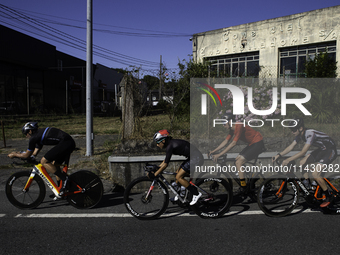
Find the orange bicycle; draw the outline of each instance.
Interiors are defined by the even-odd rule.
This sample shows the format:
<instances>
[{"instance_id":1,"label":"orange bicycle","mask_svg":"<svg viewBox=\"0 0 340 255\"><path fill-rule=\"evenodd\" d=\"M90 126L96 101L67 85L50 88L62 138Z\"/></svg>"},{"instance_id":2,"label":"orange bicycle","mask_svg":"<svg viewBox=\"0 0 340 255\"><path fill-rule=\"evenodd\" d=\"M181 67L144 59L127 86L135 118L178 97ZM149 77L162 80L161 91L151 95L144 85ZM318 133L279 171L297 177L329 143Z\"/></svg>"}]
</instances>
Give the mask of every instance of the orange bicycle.
<instances>
[{"instance_id":1,"label":"orange bicycle","mask_svg":"<svg viewBox=\"0 0 340 255\"><path fill-rule=\"evenodd\" d=\"M89 171L83 170L78 171L69 175L69 184L66 192L61 195L60 192L62 185L62 180L58 186L53 180L44 167L40 164L36 164L31 171L23 171L17 172L10 176L6 183L6 195L11 204L21 209L31 209L35 208L41 204L45 198L46 190L45 182L57 198L66 198L71 205L79 209L87 208L91 208L97 205L101 200L103 193L103 185L99 177L95 174ZM67 174L68 166L66 163L63 167L63 171Z\"/></svg>"},{"instance_id":2,"label":"orange bicycle","mask_svg":"<svg viewBox=\"0 0 340 255\"><path fill-rule=\"evenodd\" d=\"M296 176L294 172L290 172L288 171L286 175L275 175L265 181L259 189L257 199L259 207L267 216L278 217L286 216L294 210L298 204L301 194L309 207L319 208L320 205L325 197L322 193L322 189L317 183L308 187ZM340 173L335 173L323 178L328 188L332 192L333 200L330 206L321 210L325 213L340 214ZM291 162L287 169L294 169L295 162ZM277 160L278 165L281 165L282 161L281 160Z\"/></svg>"}]
</instances>

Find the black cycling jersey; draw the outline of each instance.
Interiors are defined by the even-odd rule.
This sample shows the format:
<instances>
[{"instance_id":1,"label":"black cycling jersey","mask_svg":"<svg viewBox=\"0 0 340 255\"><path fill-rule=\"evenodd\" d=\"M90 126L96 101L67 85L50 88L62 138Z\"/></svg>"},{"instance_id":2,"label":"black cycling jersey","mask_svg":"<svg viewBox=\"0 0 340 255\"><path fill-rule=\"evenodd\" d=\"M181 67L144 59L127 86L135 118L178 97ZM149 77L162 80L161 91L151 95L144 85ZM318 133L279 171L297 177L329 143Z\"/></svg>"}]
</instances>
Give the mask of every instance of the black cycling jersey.
<instances>
[{"instance_id":1,"label":"black cycling jersey","mask_svg":"<svg viewBox=\"0 0 340 255\"><path fill-rule=\"evenodd\" d=\"M190 158L190 153L192 156L203 157L201 153L195 146L184 140L178 139L172 139L167 142L168 143L166 147L166 157L164 161L164 162L168 164L170 161L172 155L180 155Z\"/></svg>"},{"instance_id":2,"label":"black cycling jersey","mask_svg":"<svg viewBox=\"0 0 340 255\"><path fill-rule=\"evenodd\" d=\"M307 144L311 144L309 145L315 146L323 150L330 149L334 149L336 148L336 144L333 139L324 133L313 129L305 129L304 135L299 135L295 137L295 140L297 143L301 141L301 140L305 142Z\"/></svg>"},{"instance_id":3,"label":"black cycling jersey","mask_svg":"<svg viewBox=\"0 0 340 255\"><path fill-rule=\"evenodd\" d=\"M51 128L47 127L47 128L38 129L31 137L29 140L29 144L28 149L30 151L34 151L35 148L41 149L44 145L56 145L60 143L61 141L70 140L73 138L68 134L61 130L56 128Z\"/></svg>"}]
</instances>

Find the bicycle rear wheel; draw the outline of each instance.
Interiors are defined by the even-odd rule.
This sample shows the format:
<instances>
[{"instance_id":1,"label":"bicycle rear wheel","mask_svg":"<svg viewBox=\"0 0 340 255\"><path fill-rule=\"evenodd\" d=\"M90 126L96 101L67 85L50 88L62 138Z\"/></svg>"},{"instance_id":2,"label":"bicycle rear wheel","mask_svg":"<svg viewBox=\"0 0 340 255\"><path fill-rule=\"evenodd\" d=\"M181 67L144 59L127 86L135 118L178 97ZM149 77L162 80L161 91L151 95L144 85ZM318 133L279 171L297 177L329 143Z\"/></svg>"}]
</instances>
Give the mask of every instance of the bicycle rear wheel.
<instances>
[{"instance_id":1,"label":"bicycle rear wheel","mask_svg":"<svg viewBox=\"0 0 340 255\"><path fill-rule=\"evenodd\" d=\"M85 170L81 170L70 175L69 178L70 185L69 189L69 193L67 193L67 199L70 204L75 207L79 209L92 208L97 205L100 201L103 195L103 185L99 177L95 174L89 171Z\"/></svg>"},{"instance_id":2,"label":"bicycle rear wheel","mask_svg":"<svg viewBox=\"0 0 340 255\"><path fill-rule=\"evenodd\" d=\"M217 178L205 178L197 180L196 186L197 186L199 191L203 194L196 204L192 207L195 213L202 218L217 218L222 216L230 208L232 201L232 191L229 182L223 179Z\"/></svg>"},{"instance_id":3,"label":"bicycle rear wheel","mask_svg":"<svg viewBox=\"0 0 340 255\"><path fill-rule=\"evenodd\" d=\"M35 208L42 203L45 197L46 192L45 185L42 179L37 175L33 178L31 183L28 189L24 190L26 184L28 180L31 173L28 171L23 171L12 174L6 183L6 195L8 199L12 204L18 208L23 209L31 209Z\"/></svg>"},{"instance_id":4,"label":"bicycle rear wheel","mask_svg":"<svg viewBox=\"0 0 340 255\"><path fill-rule=\"evenodd\" d=\"M333 197L333 201L332 201L331 205L326 208L322 208L327 212L329 209L329 213L336 214L340 214L340 175L338 174L334 174L326 178L330 182L330 184L326 181L328 188L332 191Z\"/></svg>"},{"instance_id":5,"label":"bicycle rear wheel","mask_svg":"<svg viewBox=\"0 0 340 255\"><path fill-rule=\"evenodd\" d=\"M249 192L248 194L250 198L254 201L257 201L257 197L258 191L266 179L263 174L257 174L248 180L249 184Z\"/></svg>"},{"instance_id":6,"label":"bicycle rear wheel","mask_svg":"<svg viewBox=\"0 0 340 255\"><path fill-rule=\"evenodd\" d=\"M154 219L158 217L163 214L168 206L169 200L169 196L168 191L166 187L162 182L158 181L155 186L152 187L152 180L145 176L136 179L129 184L126 189L124 193L124 203L128 211L135 217L141 220L149 220Z\"/></svg>"},{"instance_id":7,"label":"bicycle rear wheel","mask_svg":"<svg viewBox=\"0 0 340 255\"><path fill-rule=\"evenodd\" d=\"M266 215L274 217L281 217L286 215L292 212L297 205L299 198L299 190L295 182L288 180L283 176L280 176L268 179L264 182L260 188L258 193L257 200L259 207Z\"/></svg>"}]
</instances>

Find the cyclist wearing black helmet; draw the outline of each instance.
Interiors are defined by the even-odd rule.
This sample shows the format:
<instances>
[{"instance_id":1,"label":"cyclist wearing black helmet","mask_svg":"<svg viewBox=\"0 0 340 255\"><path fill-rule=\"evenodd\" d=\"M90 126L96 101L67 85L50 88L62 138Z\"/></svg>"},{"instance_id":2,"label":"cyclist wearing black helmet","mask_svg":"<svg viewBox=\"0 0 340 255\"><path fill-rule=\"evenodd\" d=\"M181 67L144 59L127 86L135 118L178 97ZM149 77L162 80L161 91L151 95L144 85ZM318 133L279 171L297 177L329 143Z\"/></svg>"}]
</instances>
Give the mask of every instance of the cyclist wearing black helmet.
<instances>
[{"instance_id":1,"label":"cyclist wearing black helmet","mask_svg":"<svg viewBox=\"0 0 340 255\"><path fill-rule=\"evenodd\" d=\"M255 158L265 150L263 138L260 132L256 131L247 125L244 126L244 123L237 123L234 119L232 113L228 113L223 117L228 121L224 125L229 131L229 133L225 140L216 148L208 153L209 156L215 152L218 151L226 146L224 150L218 154L212 156L213 160L216 162L218 158L232 149L237 143L240 140L248 144L239 154L235 159L235 163L240 179L241 186L240 191L241 194L247 194L248 190L247 183L245 179L245 175L241 168L243 164Z\"/></svg>"},{"instance_id":2,"label":"cyclist wearing black helmet","mask_svg":"<svg viewBox=\"0 0 340 255\"><path fill-rule=\"evenodd\" d=\"M273 162L279 157L283 156L293 150L297 143L301 142L302 140L305 144L301 151L283 161L281 165L288 165L292 161L302 157L304 158L299 162L303 169L309 164L314 164L316 171L312 171L312 175L315 180L320 186L324 192L326 196L326 198L320 206L321 207L326 207L332 202L332 197L323 178L320 177L321 171L324 165L328 165L336 159L337 155L336 142L335 144L334 140L324 133L313 129L309 129L305 128L303 118L298 118L290 123L290 128L292 132L295 137L294 141L285 149L273 158ZM318 148L309 154L305 155L312 145ZM305 172L304 176L307 180L309 174Z\"/></svg>"},{"instance_id":3,"label":"cyclist wearing black helmet","mask_svg":"<svg viewBox=\"0 0 340 255\"><path fill-rule=\"evenodd\" d=\"M24 158L26 159L32 156L37 156L37 155L44 145L56 145L46 153L42 159L40 163L44 166L46 170L53 174L57 175L57 180L63 180L63 188L61 192L66 188L67 182L67 176L61 172L60 168L54 164L60 164L68 160L71 154L75 148L75 143L72 137L68 134L59 129L51 127L43 128L38 128L38 122L29 122L24 125L22 129L22 133L29 139L28 149L24 153L16 152L12 152L7 156L11 158L17 157L18 158Z\"/></svg>"},{"instance_id":4,"label":"cyclist wearing black helmet","mask_svg":"<svg viewBox=\"0 0 340 255\"><path fill-rule=\"evenodd\" d=\"M160 130L154 134L153 140L156 142L158 147L166 150L166 156L164 161L160 164L160 168L154 173L150 173L148 176L152 179L165 170L169 163L172 155L181 155L187 158L179 167L176 172L176 182L179 183L189 191L193 196L190 205L192 205L196 203L202 194L198 192L197 188L190 184L184 177L190 175L190 165L203 165L204 158L200 151L196 147L192 145L188 142L184 140L178 139L172 139L169 132L166 130ZM176 196L175 199L176 202Z\"/></svg>"}]
</instances>

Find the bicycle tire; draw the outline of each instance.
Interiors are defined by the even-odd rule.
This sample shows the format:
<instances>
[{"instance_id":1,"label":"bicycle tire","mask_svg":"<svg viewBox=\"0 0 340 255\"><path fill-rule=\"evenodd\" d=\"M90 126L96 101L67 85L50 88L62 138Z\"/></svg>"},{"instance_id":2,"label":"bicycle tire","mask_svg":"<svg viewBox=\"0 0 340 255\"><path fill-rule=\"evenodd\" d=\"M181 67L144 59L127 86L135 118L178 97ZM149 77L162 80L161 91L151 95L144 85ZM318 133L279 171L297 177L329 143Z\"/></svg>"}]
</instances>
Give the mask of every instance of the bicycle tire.
<instances>
[{"instance_id":1,"label":"bicycle tire","mask_svg":"<svg viewBox=\"0 0 340 255\"><path fill-rule=\"evenodd\" d=\"M168 206L169 200L169 194L165 184L159 181L157 183L153 188L147 200L145 197L149 190L151 186L152 182L148 177L144 176L145 177L140 177L132 181L126 188L124 194L124 203L126 208L130 214L137 218L141 220L151 220L157 218L164 213Z\"/></svg>"},{"instance_id":2,"label":"bicycle tire","mask_svg":"<svg viewBox=\"0 0 340 255\"><path fill-rule=\"evenodd\" d=\"M218 218L224 215L230 208L232 201L233 196L231 188L229 182L224 179L218 178L205 178L197 180L196 187L197 185L198 189L202 194L201 198L198 201L192 208L195 213L202 218Z\"/></svg>"},{"instance_id":3,"label":"bicycle tire","mask_svg":"<svg viewBox=\"0 0 340 255\"><path fill-rule=\"evenodd\" d=\"M329 183L326 182L327 185L332 192L333 196L333 200L331 204L331 205L326 208L323 208L323 210L327 213L336 214L340 214L340 174L334 174L327 177L327 179L331 184L330 186Z\"/></svg>"},{"instance_id":4,"label":"bicycle tire","mask_svg":"<svg viewBox=\"0 0 340 255\"><path fill-rule=\"evenodd\" d=\"M260 174L260 173L249 179L249 190L248 194L250 198L254 201L257 201L257 197L258 191L262 185L266 180L266 179L263 174Z\"/></svg>"},{"instance_id":5,"label":"bicycle tire","mask_svg":"<svg viewBox=\"0 0 340 255\"><path fill-rule=\"evenodd\" d=\"M20 171L10 176L6 183L6 195L11 204L18 208L23 209L31 209L35 208L41 204L45 198L46 190L44 182L38 175L35 175L30 186L28 190L24 192L23 190L26 184L31 173L28 171Z\"/></svg>"},{"instance_id":6,"label":"bicycle tire","mask_svg":"<svg viewBox=\"0 0 340 255\"><path fill-rule=\"evenodd\" d=\"M93 208L100 202L103 195L103 186L102 182L99 177L95 174L89 171L85 170L81 170L73 173L69 176L69 180L70 184L68 190L71 194L67 195L67 201L73 206L79 209ZM82 192L78 193L74 193L81 190Z\"/></svg>"},{"instance_id":7,"label":"bicycle tire","mask_svg":"<svg viewBox=\"0 0 340 255\"><path fill-rule=\"evenodd\" d=\"M276 217L282 217L292 212L297 205L299 198L299 188L295 182L287 179L287 177L283 176L273 176L265 181L261 186L258 192L257 198L257 202L259 207L267 216Z\"/></svg>"}]
</instances>

